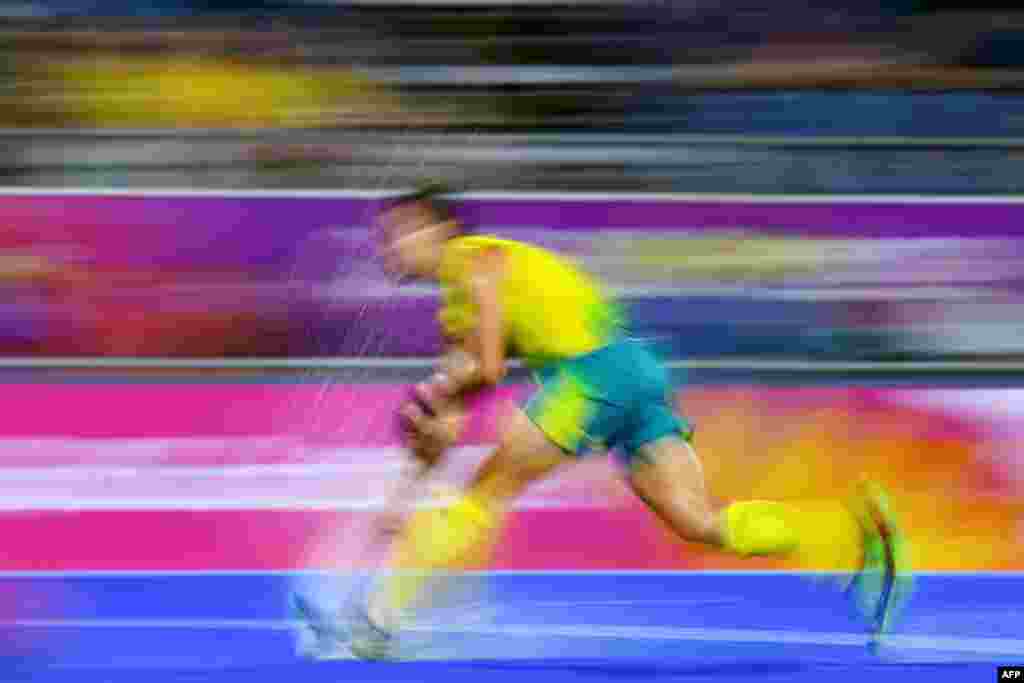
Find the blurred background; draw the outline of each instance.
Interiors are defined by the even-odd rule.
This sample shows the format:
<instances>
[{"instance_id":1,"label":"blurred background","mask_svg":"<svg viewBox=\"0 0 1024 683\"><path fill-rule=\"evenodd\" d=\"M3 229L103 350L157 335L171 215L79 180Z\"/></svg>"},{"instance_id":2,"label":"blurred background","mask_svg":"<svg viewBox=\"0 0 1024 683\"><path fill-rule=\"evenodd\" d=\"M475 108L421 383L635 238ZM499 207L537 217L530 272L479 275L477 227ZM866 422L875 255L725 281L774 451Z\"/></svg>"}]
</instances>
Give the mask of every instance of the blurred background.
<instances>
[{"instance_id":1,"label":"blurred background","mask_svg":"<svg viewBox=\"0 0 1024 683\"><path fill-rule=\"evenodd\" d=\"M371 263L374 202L391 191L426 181L443 181L469 194L464 206L475 229L552 237L555 219L561 246L604 274L633 307L638 334L663 338L674 355L862 359L1015 358L1023 348L1018 205L903 208L900 201L864 204L862 195L1011 195L1021 181L1024 143L1024 13L953 1L758 3L731 0L668 2L493 3L277 2L154 0L140 3L65 1L5 2L0 10L0 185L0 355L291 356L431 355L437 341L419 325L432 315L430 290L393 295ZM671 199L635 211L625 193L829 194L834 201L800 206L732 200L712 208ZM476 194L526 192L604 193L588 210L513 199L510 213ZM234 198L140 197L153 190L232 190ZM297 190L333 193L333 198L295 200ZM245 199L247 190L271 191L277 199ZM413 334L394 333L396 320L412 321Z\"/></svg>"},{"instance_id":2,"label":"blurred background","mask_svg":"<svg viewBox=\"0 0 1024 683\"><path fill-rule=\"evenodd\" d=\"M830 0L809 6L792 0L763 3L738 0L538 2L534 0L471 2L157 0L135 3L116 0L9 1L2 4L0 87L5 185L136 187L391 188L420 180L424 170L471 189L727 192L1003 193L1016 191L1021 181L1019 147L1024 111L1020 98L1024 13L993 5L945 0Z\"/></svg>"},{"instance_id":3,"label":"blurred background","mask_svg":"<svg viewBox=\"0 0 1024 683\"><path fill-rule=\"evenodd\" d=\"M802 500L840 497L860 475L888 483L914 539L919 567L937 572L1021 571L1024 501L1024 249L1024 11L1006 4L944 0L776 0L651 0L647 2L222 0L8 0L0 4L0 533L0 619L14 654L37 653L46 667L203 667L294 663L284 624L290 571L366 567L366 531L398 477L403 455L391 415L438 353L436 288L387 283L375 258L374 219L385 198L429 180L457 189L456 214L470 228L554 247L601 275L631 310L635 335L658 341L680 386L680 409L693 418L714 497ZM597 458L529 493L514 512L494 566L524 571L746 569L754 565L677 543L634 498L608 459ZM907 622L910 634L1004 639L980 654L1022 650L1000 601L1017 590L934 589ZM521 374L484 402L444 478L463 480L493 444L496 400L525 396ZM811 617L763 609L757 627L799 630ZM751 626L750 601L718 618L724 627ZM228 590L208 572L253 572ZM242 624L245 637L216 639ZM131 624L131 633L91 627Z\"/></svg>"}]
</instances>

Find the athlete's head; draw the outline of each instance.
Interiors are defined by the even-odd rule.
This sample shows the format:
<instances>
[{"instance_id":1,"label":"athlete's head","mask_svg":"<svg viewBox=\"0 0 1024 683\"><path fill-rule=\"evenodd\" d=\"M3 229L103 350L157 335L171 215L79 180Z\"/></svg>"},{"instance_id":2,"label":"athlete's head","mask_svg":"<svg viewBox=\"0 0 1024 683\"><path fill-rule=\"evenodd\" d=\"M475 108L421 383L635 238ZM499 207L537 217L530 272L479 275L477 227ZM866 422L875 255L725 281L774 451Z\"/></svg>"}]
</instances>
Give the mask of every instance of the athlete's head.
<instances>
[{"instance_id":1,"label":"athlete's head","mask_svg":"<svg viewBox=\"0 0 1024 683\"><path fill-rule=\"evenodd\" d=\"M430 187L391 200L380 213L381 249L385 269L391 275L400 279L436 279L441 261L444 243L461 232L459 226L452 213L442 188Z\"/></svg>"}]
</instances>

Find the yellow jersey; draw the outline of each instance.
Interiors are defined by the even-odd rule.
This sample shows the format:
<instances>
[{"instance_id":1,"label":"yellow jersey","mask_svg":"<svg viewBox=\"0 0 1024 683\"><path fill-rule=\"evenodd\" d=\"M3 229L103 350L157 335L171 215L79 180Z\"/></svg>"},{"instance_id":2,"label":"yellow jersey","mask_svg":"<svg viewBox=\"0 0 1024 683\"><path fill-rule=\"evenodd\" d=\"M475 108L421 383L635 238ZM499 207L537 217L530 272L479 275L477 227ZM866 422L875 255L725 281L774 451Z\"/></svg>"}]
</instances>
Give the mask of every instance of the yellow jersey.
<instances>
[{"instance_id":1,"label":"yellow jersey","mask_svg":"<svg viewBox=\"0 0 1024 683\"><path fill-rule=\"evenodd\" d=\"M603 290L597 281L568 259L536 246L495 237L474 235L450 239L444 247L439 275L442 292L442 305L438 319L446 336L456 340L465 338L475 330L477 316L468 288L468 269L472 258L484 249L499 248L503 254L505 269L500 291L507 354L522 358L530 368L536 368L561 360L587 354L609 345L622 335L626 325L625 315L617 301Z\"/></svg>"}]
</instances>

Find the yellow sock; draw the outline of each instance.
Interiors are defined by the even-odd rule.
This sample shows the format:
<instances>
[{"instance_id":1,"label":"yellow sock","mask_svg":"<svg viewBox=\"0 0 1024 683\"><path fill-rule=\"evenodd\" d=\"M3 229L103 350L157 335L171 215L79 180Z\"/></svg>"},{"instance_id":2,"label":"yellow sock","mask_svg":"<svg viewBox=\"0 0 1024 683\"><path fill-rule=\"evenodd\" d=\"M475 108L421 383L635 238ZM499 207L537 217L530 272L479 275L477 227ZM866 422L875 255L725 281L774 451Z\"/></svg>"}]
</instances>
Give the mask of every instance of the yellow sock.
<instances>
[{"instance_id":1,"label":"yellow sock","mask_svg":"<svg viewBox=\"0 0 1024 683\"><path fill-rule=\"evenodd\" d=\"M797 530L799 545L791 557L800 568L808 570L839 571L851 571L856 569L860 562L862 551L862 535L858 521L848 508L838 500L809 500L796 502L792 506L794 511L793 522Z\"/></svg>"},{"instance_id":2,"label":"yellow sock","mask_svg":"<svg viewBox=\"0 0 1024 683\"><path fill-rule=\"evenodd\" d=\"M859 525L847 508L837 501L802 501L794 503L784 503L768 501L747 501L732 504L724 510L725 541L728 549L745 556L785 556L795 561L801 568L817 570L849 570L855 568L861 552L861 537Z\"/></svg>"},{"instance_id":3,"label":"yellow sock","mask_svg":"<svg viewBox=\"0 0 1024 683\"><path fill-rule=\"evenodd\" d=\"M793 519L795 511L789 506L781 503L768 501L746 501L729 505L724 512L725 540L727 549L744 556L767 555L785 555L795 550L799 542L798 533Z\"/></svg>"},{"instance_id":4,"label":"yellow sock","mask_svg":"<svg viewBox=\"0 0 1024 683\"><path fill-rule=\"evenodd\" d=\"M423 510L414 514L397 545L394 564L397 571L386 584L387 605L391 614L400 614L415 601L428 581L438 572L455 568L459 564L473 561L475 551L481 554L490 550L492 540L500 524L501 516L493 507L468 495L446 509Z\"/></svg>"}]
</instances>

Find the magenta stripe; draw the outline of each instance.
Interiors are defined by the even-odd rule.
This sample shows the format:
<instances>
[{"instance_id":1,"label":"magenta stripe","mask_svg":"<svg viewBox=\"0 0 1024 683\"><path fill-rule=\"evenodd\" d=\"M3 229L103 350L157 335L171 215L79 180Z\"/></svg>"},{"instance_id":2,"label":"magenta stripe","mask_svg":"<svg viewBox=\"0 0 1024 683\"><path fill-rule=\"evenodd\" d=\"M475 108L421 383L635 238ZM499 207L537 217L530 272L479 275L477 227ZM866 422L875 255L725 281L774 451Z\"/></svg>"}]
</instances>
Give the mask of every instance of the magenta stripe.
<instances>
[{"instance_id":1,"label":"magenta stripe","mask_svg":"<svg viewBox=\"0 0 1024 683\"><path fill-rule=\"evenodd\" d=\"M96 439L119 438L230 437L239 438L260 436L299 437L313 442L358 446L391 445L397 443L393 414L408 394L408 387L372 385L139 385L135 384L83 385L5 384L0 395L0 439L21 438L66 437ZM469 443L479 443L493 434L489 424L502 401L520 398L525 387L508 387L477 401L467 438Z\"/></svg>"},{"instance_id":2,"label":"magenta stripe","mask_svg":"<svg viewBox=\"0 0 1024 683\"><path fill-rule=\"evenodd\" d=\"M4 539L4 553L0 554L0 571L55 571L90 570L143 571L178 570L281 570L307 568L356 568L370 566L378 559L360 541L353 542L344 530L364 527L370 518L365 514L299 511L187 512L100 512L70 513L56 512L25 514L0 513L0 534ZM643 509L563 509L551 511L523 511L514 513L491 566L496 569L680 569L707 566L715 558L669 540L654 519Z\"/></svg>"}]
</instances>

